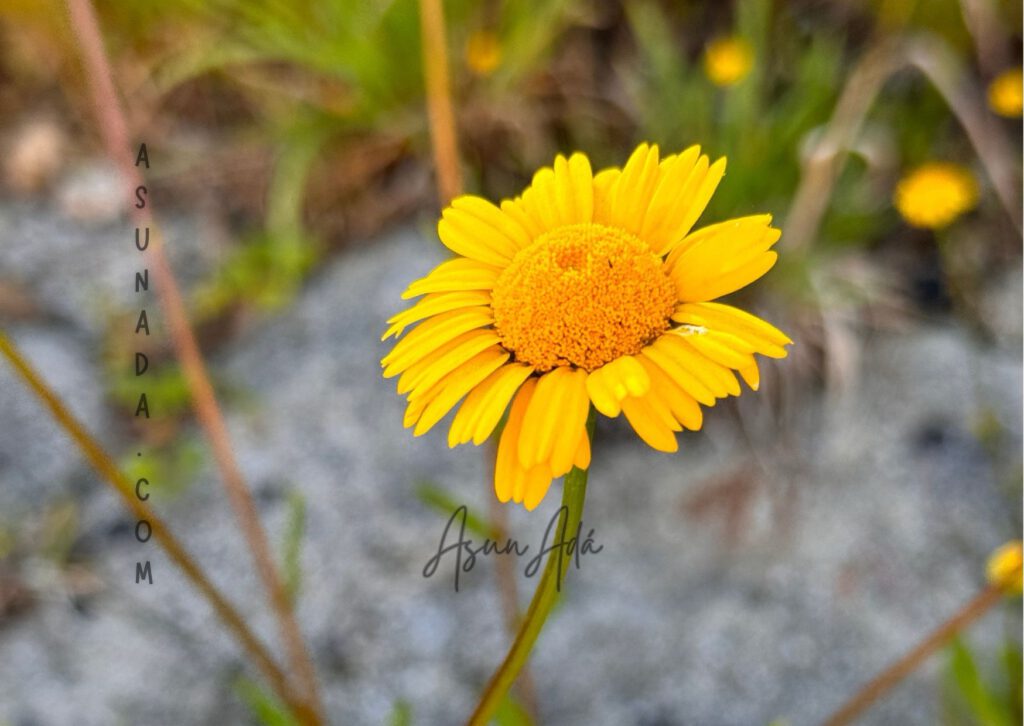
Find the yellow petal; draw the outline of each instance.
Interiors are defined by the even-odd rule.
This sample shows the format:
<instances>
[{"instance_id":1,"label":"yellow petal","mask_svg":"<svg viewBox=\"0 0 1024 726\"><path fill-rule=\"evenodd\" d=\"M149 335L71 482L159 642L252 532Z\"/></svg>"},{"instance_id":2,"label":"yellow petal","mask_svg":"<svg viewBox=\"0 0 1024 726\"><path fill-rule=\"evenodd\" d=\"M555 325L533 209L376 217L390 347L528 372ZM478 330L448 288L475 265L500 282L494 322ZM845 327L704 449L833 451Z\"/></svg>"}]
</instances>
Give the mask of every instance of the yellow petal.
<instances>
[{"instance_id":1,"label":"yellow petal","mask_svg":"<svg viewBox=\"0 0 1024 726\"><path fill-rule=\"evenodd\" d=\"M591 401L597 410L609 418L616 418L621 411L620 398L616 396L610 383L606 381L604 374L604 366L589 373L586 383L587 392Z\"/></svg>"},{"instance_id":2,"label":"yellow petal","mask_svg":"<svg viewBox=\"0 0 1024 726\"><path fill-rule=\"evenodd\" d=\"M621 171L617 168L608 168L595 175L593 183L594 205L593 217L595 223L610 224L613 218L612 203L612 191L618 179L621 175Z\"/></svg>"},{"instance_id":3,"label":"yellow petal","mask_svg":"<svg viewBox=\"0 0 1024 726\"><path fill-rule=\"evenodd\" d=\"M632 356L623 356L591 372L587 379L587 392L596 409L610 418L618 416L621 409L620 401L628 395L641 396L647 392L650 382L645 368Z\"/></svg>"},{"instance_id":4,"label":"yellow petal","mask_svg":"<svg viewBox=\"0 0 1024 726\"><path fill-rule=\"evenodd\" d=\"M696 400L688 394L659 367L646 356L640 355L638 359L648 372L651 379L651 396L663 398L676 421L689 430L696 431L702 427L702 412Z\"/></svg>"},{"instance_id":5,"label":"yellow petal","mask_svg":"<svg viewBox=\"0 0 1024 726\"><path fill-rule=\"evenodd\" d=\"M633 356L621 356L604 366L606 379L610 384L617 397L621 400L627 395L642 396L646 394L650 385L650 380L644 367Z\"/></svg>"},{"instance_id":6,"label":"yellow petal","mask_svg":"<svg viewBox=\"0 0 1024 726\"><path fill-rule=\"evenodd\" d=\"M549 462L553 451L564 437L570 437L574 443L578 440L578 432L585 422L589 404L586 387L587 373L582 370L559 367L541 376L527 413L519 443L520 464L528 470L537 464Z\"/></svg>"},{"instance_id":7,"label":"yellow petal","mask_svg":"<svg viewBox=\"0 0 1024 726\"><path fill-rule=\"evenodd\" d=\"M541 229L548 230L560 225L561 221L556 201L555 186L555 175L553 169L549 167L544 167L536 172L529 188L525 190L521 198L523 206L531 218L535 220Z\"/></svg>"},{"instance_id":8,"label":"yellow petal","mask_svg":"<svg viewBox=\"0 0 1024 726\"><path fill-rule=\"evenodd\" d=\"M669 236L673 242L684 239L705 209L725 172L726 164L726 158L721 158L712 163L700 180L692 197L684 197L686 210L681 216L678 226L672 230Z\"/></svg>"},{"instance_id":9,"label":"yellow petal","mask_svg":"<svg viewBox=\"0 0 1024 726\"><path fill-rule=\"evenodd\" d=\"M745 264L722 273L713 278L709 278L695 282L686 286L685 291L680 294L680 300L687 301L700 301L713 300L743 288L760 278L774 266L777 260L777 253L770 251L758 255Z\"/></svg>"},{"instance_id":10,"label":"yellow petal","mask_svg":"<svg viewBox=\"0 0 1024 726\"><path fill-rule=\"evenodd\" d=\"M788 352L782 347L792 342L784 333L765 321L751 314L737 308L719 303L706 302L704 303L685 303L678 308L672 318L675 322L701 326L733 335L750 344L755 352L775 358L784 358Z\"/></svg>"},{"instance_id":11,"label":"yellow petal","mask_svg":"<svg viewBox=\"0 0 1024 726\"><path fill-rule=\"evenodd\" d=\"M437 293L428 294L410 308L395 315L387 321L390 326L381 338L382 342L393 335L398 336L410 325L426 318L445 312L465 307L489 305L491 301L491 292L478 290Z\"/></svg>"},{"instance_id":12,"label":"yellow petal","mask_svg":"<svg viewBox=\"0 0 1024 726\"><path fill-rule=\"evenodd\" d=\"M448 442L450 447L472 440L478 446L490 436L516 391L533 371L532 367L519 364L504 365L493 373L470 393L456 414L449 432Z\"/></svg>"},{"instance_id":13,"label":"yellow petal","mask_svg":"<svg viewBox=\"0 0 1024 726\"><path fill-rule=\"evenodd\" d=\"M770 227L770 215L758 215L733 220L707 227L686 237L666 259L666 266L676 285L679 299L684 302L701 302L713 299L737 290L761 276L773 266L777 255L767 250L779 239L780 231Z\"/></svg>"},{"instance_id":14,"label":"yellow petal","mask_svg":"<svg viewBox=\"0 0 1024 726\"><path fill-rule=\"evenodd\" d=\"M690 334L676 329L662 336L667 351L674 356L678 363L693 375L702 383L718 398L723 398L729 395L739 395L740 391L738 382L729 368L710 358L703 352L691 344L693 340L704 335L697 333Z\"/></svg>"},{"instance_id":15,"label":"yellow petal","mask_svg":"<svg viewBox=\"0 0 1024 726\"><path fill-rule=\"evenodd\" d=\"M672 430L664 424L656 413L645 399L629 397L622 402L622 409L627 419L640 438L654 449L668 453L678 451L678 443Z\"/></svg>"},{"instance_id":16,"label":"yellow petal","mask_svg":"<svg viewBox=\"0 0 1024 726\"><path fill-rule=\"evenodd\" d=\"M451 206L456 209L461 210L473 215L502 235L508 247L515 252L529 245L533 240L533 236L528 228L521 221L517 215L511 215L483 198L471 195L465 195L452 200Z\"/></svg>"},{"instance_id":17,"label":"yellow petal","mask_svg":"<svg viewBox=\"0 0 1024 726\"><path fill-rule=\"evenodd\" d=\"M523 204L521 196L513 200L505 200L501 202L500 209L505 214L528 233L531 241L541 234L543 229L538 220L533 219L526 210Z\"/></svg>"},{"instance_id":18,"label":"yellow petal","mask_svg":"<svg viewBox=\"0 0 1024 726\"><path fill-rule=\"evenodd\" d=\"M650 394L648 395L640 397L630 397L630 399L642 401L647 407L649 411L662 425L675 432L681 431L682 427L673 414L665 398Z\"/></svg>"},{"instance_id":19,"label":"yellow petal","mask_svg":"<svg viewBox=\"0 0 1024 726\"><path fill-rule=\"evenodd\" d=\"M760 379L758 367L755 360L755 363L748 367L739 369L739 372L745 381L752 390L757 391L759 388L759 383Z\"/></svg>"},{"instance_id":20,"label":"yellow petal","mask_svg":"<svg viewBox=\"0 0 1024 726\"><path fill-rule=\"evenodd\" d=\"M430 293L466 290L491 290L503 268L464 258L456 258L442 263L424 277L412 283L402 295L402 300Z\"/></svg>"},{"instance_id":21,"label":"yellow petal","mask_svg":"<svg viewBox=\"0 0 1024 726\"><path fill-rule=\"evenodd\" d=\"M714 406L716 399L716 395L685 363L689 362L668 339L669 336L663 336L650 345L643 349L642 354L646 356L660 368L687 393L699 402L707 406Z\"/></svg>"},{"instance_id":22,"label":"yellow petal","mask_svg":"<svg viewBox=\"0 0 1024 726\"><path fill-rule=\"evenodd\" d=\"M517 476L523 468L519 465L518 450L518 443L524 416L536 386L536 378L529 378L519 389L513 401L506 424L500 438L495 463L495 492L500 502L509 502L513 497Z\"/></svg>"},{"instance_id":23,"label":"yellow petal","mask_svg":"<svg viewBox=\"0 0 1024 726\"><path fill-rule=\"evenodd\" d=\"M657 145L640 144L630 157L623 169L621 175L615 183L613 193L612 221L618 226L636 234L640 233L647 208L658 180L659 164L659 154Z\"/></svg>"},{"instance_id":24,"label":"yellow petal","mask_svg":"<svg viewBox=\"0 0 1024 726\"><path fill-rule=\"evenodd\" d=\"M509 353L501 349L484 351L441 380L437 385L441 389L436 395L426 394L431 400L425 408L414 430L414 436L419 436L426 433L452 409L467 393L508 360Z\"/></svg>"},{"instance_id":25,"label":"yellow petal","mask_svg":"<svg viewBox=\"0 0 1024 726\"><path fill-rule=\"evenodd\" d=\"M458 255L494 266L503 267L509 263L517 250L517 246L498 229L469 212L465 208L447 207L437 225L438 235L443 244Z\"/></svg>"},{"instance_id":26,"label":"yellow petal","mask_svg":"<svg viewBox=\"0 0 1024 726\"><path fill-rule=\"evenodd\" d=\"M493 314L488 306L461 309L437 315L422 323L395 345L391 352L380 361L385 368L384 377L388 378L397 375L444 344L468 331L493 324Z\"/></svg>"},{"instance_id":27,"label":"yellow petal","mask_svg":"<svg viewBox=\"0 0 1024 726\"><path fill-rule=\"evenodd\" d=\"M576 376L576 386L575 395L578 400L572 404L577 412L582 409L583 414L582 418L566 420L564 424L557 430L549 461L549 466L552 476L557 477L564 475L571 469L578 450L580 437L586 435L586 417L589 412L589 402L585 385L585 377Z\"/></svg>"},{"instance_id":28,"label":"yellow petal","mask_svg":"<svg viewBox=\"0 0 1024 726\"><path fill-rule=\"evenodd\" d=\"M553 480L553 476L546 465L540 464L535 467L528 472L525 478L522 502L525 508L529 511L535 509L542 500L548 491Z\"/></svg>"},{"instance_id":29,"label":"yellow petal","mask_svg":"<svg viewBox=\"0 0 1024 726\"><path fill-rule=\"evenodd\" d=\"M403 427L408 428L414 425L420 418L427 405L430 401L424 398L408 403L403 418ZM440 389L435 389L435 392Z\"/></svg>"},{"instance_id":30,"label":"yellow petal","mask_svg":"<svg viewBox=\"0 0 1024 726\"><path fill-rule=\"evenodd\" d=\"M573 465L577 468L584 470L589 467L591 460L591 455L590 436L585 429L578 446L574 458Z\"/></svg>"},{"instance_id":31,"label":"yellow petal","mask_svg":"<svg viewBox=\"0 0 1024 726\"><path fill-rule=\"evenodd\" d=\"M397 392L402 395L408 392L408 400L413 400L442 378L455 370L480 353L488 349L502 350L497 334L491 329L470 331L446 345L440 354L432 354L407 370L398 381Z\"/></svg>"},{"instance_id":32,"label":"yellow petal","mask_svg":"<svg viewBox=\"0 0 1024 726\"><path fill-rule=\"evenodd\" d=\"M680 217L685 213L688 200L686 196L687 184L698 162L700 146L692 146L680 154L668 157L661 161L657 184L643 220L640 236L651 245L652 249L661 256L675 239L674 232L679 226ZM707 157L702 157L705 170L707 165ZM694 192L699 183L695 181L693 184Z\"/></svg>"},{"instance_id":33,"label":"yellow petal","mask_svg":"<svg viewBox=\"0 0 1024 726\"><path fill-rule=\"evenodd\" d=\"M554 166L556 204L560 224L590 223L593 217L593 179L589 161L585 155L576 152L567 161L562 155L556 158Z\"/></svg>"},{"instance_id":34,"label":"yellow petal","mask_svg":"<svg viewBox=\"0 0 1024 726\"><path fill-rule=\"evenodd\" d=\"M711 360L727 368L736 369L746 368L755 363L753 356L742 350L741 346L745 345L741 339L726 333L714 333L709 331L704 334L687 336L686 341L699 352Z\"/></svg>"}]
</instances>

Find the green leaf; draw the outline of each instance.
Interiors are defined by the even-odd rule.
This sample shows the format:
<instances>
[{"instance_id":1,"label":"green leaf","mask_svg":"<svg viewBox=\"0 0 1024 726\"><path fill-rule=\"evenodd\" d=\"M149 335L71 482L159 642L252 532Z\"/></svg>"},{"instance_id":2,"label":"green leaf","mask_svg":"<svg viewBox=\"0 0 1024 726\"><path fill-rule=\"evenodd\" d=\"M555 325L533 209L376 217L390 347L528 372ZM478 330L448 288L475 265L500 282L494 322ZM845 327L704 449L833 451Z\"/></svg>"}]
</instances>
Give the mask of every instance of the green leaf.
<instances>
[{"instance_id":1,"label":"green leaf","mask_svg":"<svg viewBox=\"0 0 1024 726\"><path fill-rule=\"evenodd\" d=\"M248 707L257 721L264 726L299 726L299 722L295 719L283 704L273 695L264 690L260 685L244 677L240 677L235 683L235 691Z\"/></svg>"},{"instance_id":2,"label":"green leaf","mask_svg":"<svg viewBox=\"0 0 1024 726\"><path fill-rule=\"evenodd\" d=\"M178 496L195 483L196 477L204 462L204 447L194 434L181 434L171 442L148 451L140 458L135 451L126 452L120 459L121 467L133 486L140 479L145 479L148 483L148 491L159 491L161 498L172 498Z\"/></svg>"},{"instance_id":3,"label":"green leaf","mask_svg":"<svg viewBox=\"0 0 1024 726\"><path fill-rule=\"evenodd\" d=\"M505 698L499 706L492 720L492 724L499 726L534 726L534 721L530 715L526 710L511 694L507 694Z\"/></svg>"},{"instance_id":4,"label":"green leaf","mask_svg":"<svg viewBox=\"0 0 1024 726\"><path fill-rule=\"evenodd\" d=\"M412 707L406 700L400 699L395 703L391 713L388 718L388 726L411 726L412 722Z\"/></svg>"},{"instance_id":5,"label":"green leaf","mask_svg":"<svg viewBox=\"0 0 1024 726\"><path fill-rule=\"evenodd\" d=\"M282 547L282 566L285 581L284 585L290 599L294 602L298 597L301 587L302 576L301 565L301 547L305 532L306 518L306 500L300 492L293 490L288 497L288 517Z\"/></svg>"},{"instance_id":6,"label":"green leaf","mask_svg":"<svg viewBox=\"0 0 1024 726\"><path fill-rule=\"evenodd\" d=\"M1002 664L1008 681L1007 702L1007 709L1010 722L1018 724L1022 722L1022 715L1024 715L1024 707L1022 693L1024 681L1024 665L1022 661L1021 644L1019 639L1008 638L1002 652Z\"/></svg>"},{"instance_id":7,"label":"green leaf","mask_svg":"<svg viewBox=\"0 0 1024 726\"><path fill-rule=\"evenodd\" d=\"M1004 707L1000 705L1000 699L984 682L973 654L961 639L957 638L949 646L949 661L948 670L950 679L955 686L970 714L976 722L985 726L1010 726L1008 715Z\"/></svg>"},{"instance_id":8,"label":"green leaf","mask_svg":"<svg viewBox=\"0 0 1024 726\"><path fill-rule=\"evenodd\" d=\"M451 517L454 511L461 506L466 506L457 501L435 483L430 481L422 481L416 486L415 493L420 500L447 517ZM494 529L489 523L488 519L476 513L467 506L466 527L467 531L479 537L495 539L496 535Z\"/></svg>"}]
</instances>

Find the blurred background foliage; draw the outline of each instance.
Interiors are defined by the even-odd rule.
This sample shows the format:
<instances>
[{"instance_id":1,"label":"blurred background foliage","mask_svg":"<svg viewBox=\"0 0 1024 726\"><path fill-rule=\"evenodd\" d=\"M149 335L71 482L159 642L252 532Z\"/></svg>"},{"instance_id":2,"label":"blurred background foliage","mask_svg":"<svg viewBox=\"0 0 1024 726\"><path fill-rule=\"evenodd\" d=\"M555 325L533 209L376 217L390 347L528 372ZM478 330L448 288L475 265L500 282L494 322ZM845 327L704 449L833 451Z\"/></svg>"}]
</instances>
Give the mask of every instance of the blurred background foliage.
<instances>
[{"instance_id":1,"label":"blurred background foliage","mask_svg":"<svg viewBox=\"0 0 1024 726\"><path fill-rule=\"evenodd\" d=\"M984 85L1003 67L983 67L958 0L787 3L758 0L718 4L640 0L594 3L571 0L474 3L460 0L445 3L462 150L470 190L493 198L514 195L556 152L585 149L599 166L619 164L638 140L654 140L667 152L700 142L712 156L729 156L728 176L707 213L708 220L763 209L784 218L800 177L803 155L829 119L849 70L869 42L884 34L925 33L954 51ZM195 308L201 317L218 315L242 299L264 309L284 305L320 255L431 205L417 10L415 2L172 0L158 4L108 3L99 9L134 123L158 149L174 138L175 155L153 173L185 204L212 194L229 213L237 249L225 258L224 269L196 293ZM974 164L970 147L944 100L918 72L897 72L874 107L837 188L815 247L872 246L904 233L889 200L899 172L934 157ZM4 26L3 75L35 80L6 88L1 101L8 111L40 106L63 119L77 117L61 107L87 105L60 3L13 0L0 13ZM730 86L716 85L707 72L704 50L716 38L737 39L750 50L749 71ZM1020 27L1020 5L1008 2L996 4L1001 29ZM999 65L1019 64L1019 37L1005 36ZM991 223L1005 223L993 209Z\"/></svg>"},{"instance_id":2,"label":"blurred background foliage","mask_svg":"<svg viewBox=\"0 0 1024 726\"><path fill-rule=\"evenodd\" d=\"M809 156L825 132L852 69L869 48L888 36L924 36L952 54L982 88L1000 72L1020 64L1020 37L1005 30L1021 26L1020 4L883 0L835 2L694 2L539 0L468 2L445 2L458 131L468 190L494 199L515 195L558 152L584 149L598 167L620 164L639 140L654 141L668 153L698 142L713 156L728 156L729 170L704 219L767 211L783 226ZM286 306L320 259L412 215L435 213L423 92L418 13L414 1L172 0L157 4L111 3L99 9L133 125L155 149L175 149L149 174L160 198L204 213L223 238L219 265L190 293L193 313L209 343L254 313ZM1019 258L1019 236L987 187L984 171L948 103L920 72L903 69L888 79L849 151L811 245L782 256L780 268L756 294L794 306L793 317L807 322L801 362L822 377L842 375L843 359L831 354L842 348L843 320L901 318L909 308L927 314L955 309L984 335L990 334L978 296L986 275ZM86 118L88 101L60 2L13 0L0 9L0 72L6 80L0 100L8 126L53 118L64 136L81 136L71 119ZM903 172L931 159L957 161L982 180L981 202L963 223L938 235L906 226L891 204L893 189ZM722 40L734 50L716 61L736 77L719 77L710 50ZM966 22L980 5L988 9L979 22ZM1019 138L1019 120L999 121ZM977 234L957 234L968 223Z\"/></svg>"}]
</instances>

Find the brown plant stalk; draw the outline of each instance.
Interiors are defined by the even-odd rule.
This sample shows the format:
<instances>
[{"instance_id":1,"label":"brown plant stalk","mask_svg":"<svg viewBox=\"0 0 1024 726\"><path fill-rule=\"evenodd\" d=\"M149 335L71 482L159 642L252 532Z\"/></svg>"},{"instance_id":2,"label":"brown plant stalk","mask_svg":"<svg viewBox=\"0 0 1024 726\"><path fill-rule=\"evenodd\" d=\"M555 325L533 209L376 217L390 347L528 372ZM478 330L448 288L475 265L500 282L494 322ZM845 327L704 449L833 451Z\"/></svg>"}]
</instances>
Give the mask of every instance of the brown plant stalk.
<instances>
[{"instance_id":1,"label":"brown plant stalk","mask_svg":"<svg viewBox=\"0 0 1024 726\"><path fill-rule=\"evenodd\" d=\"M169 335L189 388L198 421L206 433L222 476L225 489L246 540L276 618L291 670L301 686L305 703L304 718L309 723L323 722L315 670L294 614L291 602L273 559L265 531L259 519L256 506L235 459L227 429L188 318L183 300L164 250L161 236L147 204L143 209L132 208L137 227L152 227L154 239L151 244L155 287L168 325ZM109 156L116 163L131 192L144 183L131 155L130 139L124 113L114 86L112 73L93 6L89 0L67 0L72 26L79 44L99 125Z\"/></svg>"},{"instance_id":2,"label":"brown plant stalk","mask_svg":"<svg viewBox=\"0 0 1024 726\"><path fill-rule=\"evenodd\" d=\"M125 505L138 519L149 523L153 536L169 557L209 603L281 699L295 711L301 708L301 702L288 683L286 678L262 643L252 632L241 615L221 593L152 509L135 495L133 484L99 443L69 411L5 334L0 330L0 351L21 378L78 447L93 468L115 491Z\"/></svg>"},{"instance_id":3,"label":"brown plant stalk","mask_svg":"<svg viewBox=\"0 0 1024 726\"><path fill-rule=\"evenodd\" d=\"M458 158L457 141L448 69L447 45L443 11L440 0L420 0L421 33L428 114L433 152L437 176L439 197L442 208L462 192L462 179Z\"/></svg>"},{"instance_id":4,"label":"brown plant stalk","mask_svg":"<svg viewBox=\"0 0 1024 726\"><path fill-rule=\"evenodd\" d=\"M917 645L902 657L875 677L826 720L822 726L844 726L851 723L860 715L916 669L931 655L945 645L960 632L987 612L1006 595L1004 589L999 583L988 586L953 616L935 629Z\"/></svg>"}]
</instances>

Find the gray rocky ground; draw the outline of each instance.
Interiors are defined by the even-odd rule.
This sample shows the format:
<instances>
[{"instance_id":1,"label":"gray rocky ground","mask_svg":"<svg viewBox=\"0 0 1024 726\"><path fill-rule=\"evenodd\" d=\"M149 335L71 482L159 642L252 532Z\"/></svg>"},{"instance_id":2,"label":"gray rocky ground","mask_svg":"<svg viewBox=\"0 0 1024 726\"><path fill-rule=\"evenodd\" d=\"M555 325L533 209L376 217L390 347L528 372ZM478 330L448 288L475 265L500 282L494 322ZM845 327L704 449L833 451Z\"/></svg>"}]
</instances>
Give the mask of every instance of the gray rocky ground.
<instances>
[{"instance_id":1,"label":"gray rocky ground","mask_svg":"<svg viewBox=\"0 0 1024 726\"><path fill-rule=\"evenodd\" d=\"M809 394L784 376L768 375L761 394L744 401L745 434L725 405L709 412L705 432L683 436L681 453L669 457L649 450L615 424L600 427L585 518L603 549L574 573L566 601L551 619L531 662L544 724L763 724L780 717L795 725L817 723L861 683L974 595L988 551L1020 532L1021 363L1019 277L1012 276L997 303L1013 312L1002 348L982 343L948 317L891 333L865 334L857 381L837 391ZM332 721L341 724L384 724L398 700L409 702L416 724L459 723L507 645L490 562L473 569L455 595L447 571L426 580L420 572L439 540L445 518L412 495L417 481L432 480L480 511L487 507L481 451L447 448L441 428L418 440L401 428L402 403L379 373L380 331L404 284L439 260L442 252L408 228L334 258L317 272L287 311L257 322L219 349L210 364L246 401L228 411L236 451L274 541L282 538L289 491L299 490L309 505L299 617L312 645ZM20 558L18 571L35 595L34 605L0 621L0 724L217 724L249 721L232 685L245 667L239 652L207 608L156 549L133 541L130 519L11 373L0 364L0 527L10 534L26 531L59 501L76 503L76 560L98 579L97 592L85 599L69 596L66 572L40 552ZM0 205L0 279L30 291L45 313L9 323L8 331L80 418L120 453L133 446L104 400L98 339L105 310L132 305L131 273L137 266L126 221L90 226L64 221L42 205ZM268 641L275 642L274 627L215 473L207 465L194 484L179 494L155 492L153 500L197 557ZM872 711L864 724L931 724L939 710L938 662L932 661ZM695 492L736 479L757 482L738 540L727 542L719 519L686 509ZM1015 604L989 616L969 633L980 654L992 654L1007 633L1020 633ZM194 271L208 265L193 225L171 224L176 266ZM557 485L540 510L511 513L514 534L534 547L558 500ZM153 560L154 586L134 585L134 565L141 555ZM773 405L782 398L793 412L778 423ZM981 442L977 422L996 432ZM519 579L522 598L534 582Z\"/></svg>"}]
</instances>

